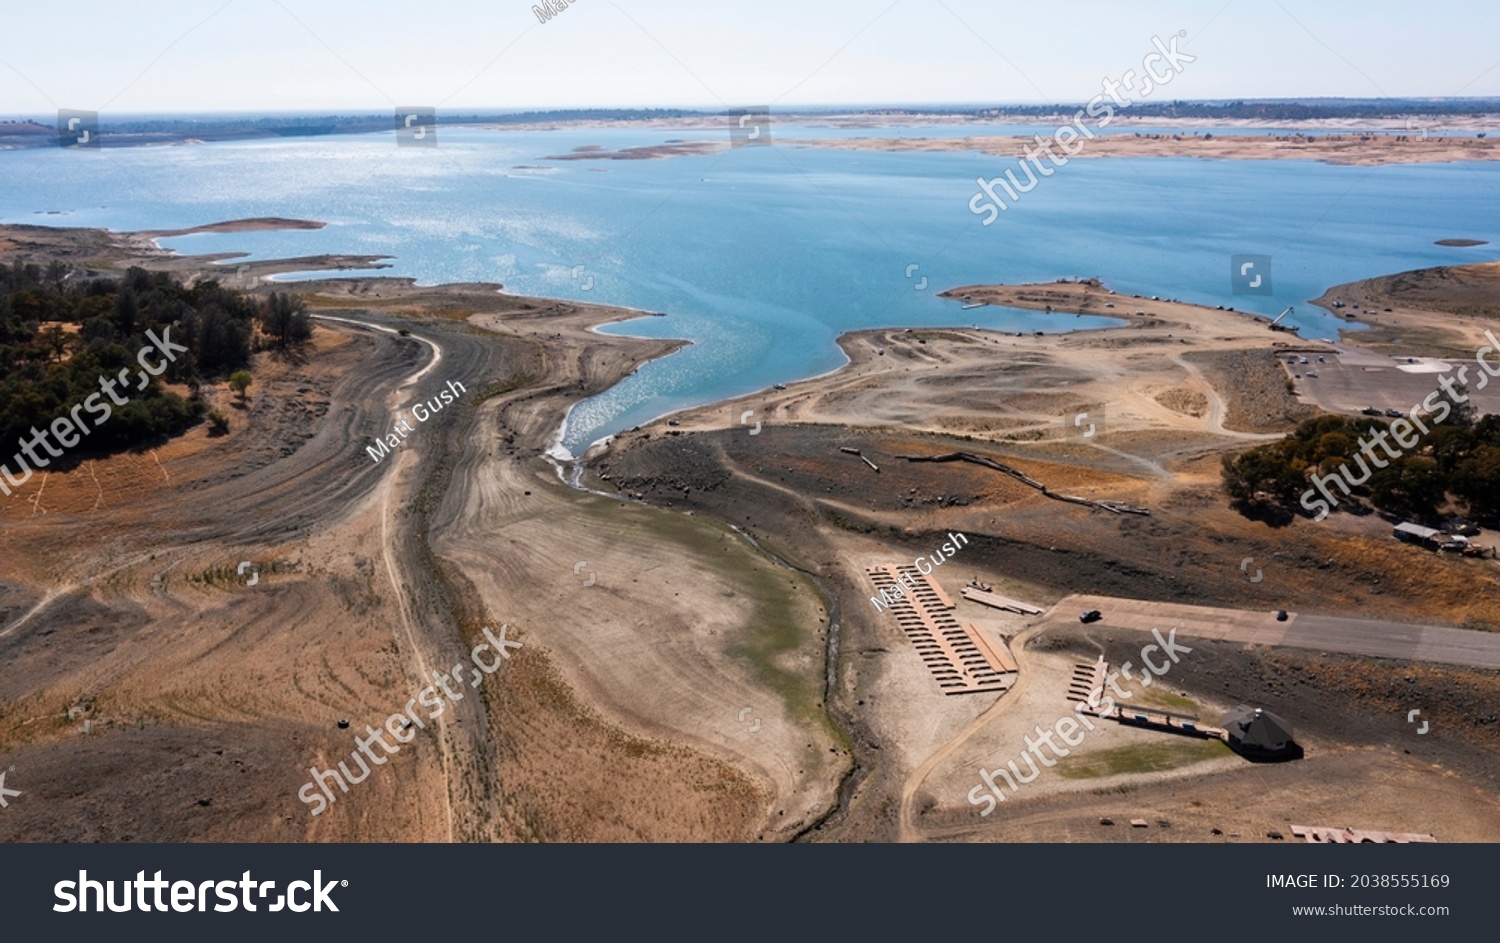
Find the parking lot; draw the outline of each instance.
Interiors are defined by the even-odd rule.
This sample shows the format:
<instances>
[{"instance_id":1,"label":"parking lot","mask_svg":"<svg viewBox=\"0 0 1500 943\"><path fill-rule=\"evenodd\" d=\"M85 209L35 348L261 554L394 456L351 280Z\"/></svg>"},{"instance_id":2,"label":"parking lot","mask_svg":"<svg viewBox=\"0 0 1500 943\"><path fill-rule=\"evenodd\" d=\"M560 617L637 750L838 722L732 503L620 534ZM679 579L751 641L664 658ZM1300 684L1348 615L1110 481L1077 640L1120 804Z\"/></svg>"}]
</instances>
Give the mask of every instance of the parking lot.
<instances>
[{"instance_id":1,"label":"parking lot","mask_svg":"<svg viewBox=\"0 0 1500 943\"><path fill-rule=\"evenodd\" d=\"M1305 352L1278 354L1283 367L1296 383L1301 398L1330 412L1357 413L1367 408L1396 410L1405 416L1429 394L1440 389L1439 377L1446 374L1457 378L1457 367L1467 363L1470 398L1481 413L1500 413L1500 382L1489 382L1484 390L1478 389L1480 370L1473 361L1412 358L1407 362L1349 347L1341 347L1320 353Z\"/></svg>"}]
</instances>

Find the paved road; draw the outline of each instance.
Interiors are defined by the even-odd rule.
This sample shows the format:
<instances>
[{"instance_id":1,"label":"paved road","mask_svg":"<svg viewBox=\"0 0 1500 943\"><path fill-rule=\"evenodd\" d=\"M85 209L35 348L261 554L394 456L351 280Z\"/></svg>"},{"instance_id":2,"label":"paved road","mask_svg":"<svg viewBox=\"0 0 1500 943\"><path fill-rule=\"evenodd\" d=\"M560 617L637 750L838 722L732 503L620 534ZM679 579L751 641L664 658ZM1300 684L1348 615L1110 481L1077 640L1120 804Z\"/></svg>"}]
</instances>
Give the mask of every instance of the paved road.
<instances>
[{"instance_id":1,"label":"paved road","mask_svg":"<svg viewBox=\"0 0 1500 943\"><path fill-rule=\"evenodd\" d=\"M1321 615L1290 613L1287 622L1277 622L1274 613L1163 603L1104 596L1078 595L1065 598L1042 618L1046 623L1076 623L1079 612L1097 608L1104 615L1098 626L1146 631L1159 627L1165 631L1177 625L1180 636L1220 640L1500 670L1500 633Z\"/></svg>"},{"instance_id":2,"label":"paved road","mask_svg":"<svg viewBox=\"0 0 1500 943\"><path fill-rule=\"evenodd\" d=\"M1354 348L1346 348L1337 353L1324 354L1326 363L1317 363L1316 355L1307 354L1310 364L1284 365L1289 375L1302 374L1296 382L1302 397L1331 412L1357 412L1366 407L1393 408L1407 415L1431 393L1440 390L1439 379L1445 373L1458 381L1457 366L1467 364L1470 396L1481 413L1500 413L1500 385L1490 381L1484 390L1478 390L1478 369L1472 360L1447 361L1418 358L1416 363L1409 364ZM1308 370L1317 373L1317 378L1307 377Z\"/></svg>"},{"instance_id":3,"label":"paved road","mask_svg":"<svg viewBox=\"0 0 1500 943\"><path fill-rule=\"evenodd\" d=\"M1433 662L1483 668L1500 669L1500 634L1443 627L1367 621L1333 616L1303 615L1296 619L1280 644L1293 647L1329 650L1423 662Z\"/></svg>"}]
</instances>

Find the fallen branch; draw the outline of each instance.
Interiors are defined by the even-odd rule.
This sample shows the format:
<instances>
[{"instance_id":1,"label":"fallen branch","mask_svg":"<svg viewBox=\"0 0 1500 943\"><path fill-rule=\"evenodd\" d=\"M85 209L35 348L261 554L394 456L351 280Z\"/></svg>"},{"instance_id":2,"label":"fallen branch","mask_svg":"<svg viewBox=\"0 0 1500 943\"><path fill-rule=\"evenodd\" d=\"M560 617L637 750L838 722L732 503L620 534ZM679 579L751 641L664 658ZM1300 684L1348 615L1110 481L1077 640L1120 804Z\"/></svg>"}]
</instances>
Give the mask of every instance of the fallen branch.
<instances>
[{"instance_id":1,"label":"fallen branch","mask_svg":"<svg viewBox=\"0 0 1500 943\"><path fill-rule=\"evenodd\" d=\"M840 451L846 453L857 456L875 472L879 473L880 469L873 461L862 455L862 451L858 449L849 447L840 447Z\"/></svg>"},{"instance_id":2,"label":"fallen branch","mask_svg":"<svg viewBox=\"0 0 1500 943\"><path fill-rule=\"evenodd\" d=\"M1148 508L1134 506L1115 501L1097 500L1054 492L1043 483L1010 466L1005 465L987 457L967 452L953 452L931 456L896 456L912 462L945 462L962 461L980 465L999 471L1039 491L1049 498L1070 503L1099 508L1118 514L1125 513L1147 516L1151 513Z\"/></svg>"}]
</instances>

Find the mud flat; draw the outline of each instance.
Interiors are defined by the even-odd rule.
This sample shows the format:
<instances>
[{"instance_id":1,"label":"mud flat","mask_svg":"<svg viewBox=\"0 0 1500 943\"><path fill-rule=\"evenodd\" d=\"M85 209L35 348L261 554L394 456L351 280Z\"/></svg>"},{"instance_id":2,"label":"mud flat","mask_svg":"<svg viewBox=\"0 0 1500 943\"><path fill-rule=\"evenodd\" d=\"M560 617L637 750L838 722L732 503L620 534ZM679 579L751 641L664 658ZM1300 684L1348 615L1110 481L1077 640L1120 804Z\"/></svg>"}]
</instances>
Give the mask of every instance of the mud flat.
<instances>
[{"instance_id":1,"label":"mud flat","mask_svg":"<svg viewBox=\"0 0 1500 943\"><path fill-rule=\"evenodd\" d=\"M816 589L716 521L583 494L565 486L543 453L571 401L607 388L674 344L597 334L590 327L640 312L507 296L495 284L416 288L404 280L339 278L288 285L320 313L369 325L322 320L304 358L257 357L249 402L239 410L221 383L203 394L231 417L231 434L210 440L203 427L139 453L91 456L70 473L42 476L1 508L0 652L12 670L0 695L0 743L37 800L3 819L0 837L19 840L780 840L828 813L849 759L822 706L828 614ZM524 648L371 776L314 818L296 796L311 772L348 758L365 723L380 723L506 619ZM218 271L115 234L11 227L0 232L6 258L66 259L102 272L135 264L218 278ZM470 392L379 466L363 450L397 412L452 382ZM237 567L248 560L261 577L252 586Z\"/></svg>"}]
</instances>

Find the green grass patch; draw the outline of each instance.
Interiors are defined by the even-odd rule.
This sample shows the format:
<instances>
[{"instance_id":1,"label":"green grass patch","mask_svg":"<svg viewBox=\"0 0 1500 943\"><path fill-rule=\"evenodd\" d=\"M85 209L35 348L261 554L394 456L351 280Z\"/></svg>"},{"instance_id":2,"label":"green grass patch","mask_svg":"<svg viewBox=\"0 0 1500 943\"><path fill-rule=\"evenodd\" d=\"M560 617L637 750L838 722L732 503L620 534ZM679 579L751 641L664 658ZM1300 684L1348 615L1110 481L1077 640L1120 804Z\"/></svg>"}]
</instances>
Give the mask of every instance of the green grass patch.
<instances>
[{"instance_id":1,"label":"green grass patch","mask_svg":"<svg viewBox=\"0 0 1500 943\"><path fill-rule=\"evenodd\" d=\"M1171 692L1154 684L1152 687L1134 690L1134 697L1127 701L1116 702L1127 708L1134 707L1152 707L1182 713L1200 715L1201 707L1192 699Z\"/></svg>"},{"instance_id":2,"label":"green grass patch","mask_svg":"<svg viewBox=\"0 0 1500 943\"><path fill-rule=\"evenodd\" d=\"M631 533L649 533L659 542L676 544L694 555L702 569L722 575L752 615L743 634L725 647L728 654L748 665L756 681L781 698L792 716L812 726L821 726L838 740L839 733L822 706L826 644L819 632L828 626L818 622L818 613L825 612L821 595L805 575L782 568L757 551L722 522L705 515L688 515L574 492L580 506L595 506L588 511ZM798 663L795 669L787 667L789 660ZM780 554L784 548L768 548Z\"/></svg>"},{"instance_id":3,"label":"green grass patch","mask_svg":"<svg viewBox=\"0 0 1500 943\"><path fill-rule=\"evenodd\" d=\"M502 379L491 381L476 392L471 400L476 404L481 403L491 398L533 385L537 382L537 377L529 372L519 371L509 375Z\"/></svg>"},{"instance_id":4,"label":"green grass patch","mask_svg":"<svg viewBox=\"0 0 1500 943\"><path fill-rule=\"evenodd\" d=\"M1081 756L1075 755L1058 760L1057 771L1062 777L1069 779L1102 778L1124 774L1158 772L1180 768L1230 755L1230 749L1219 740L1174 740L1108 749Z\"/></svg>"}]
</instances>

